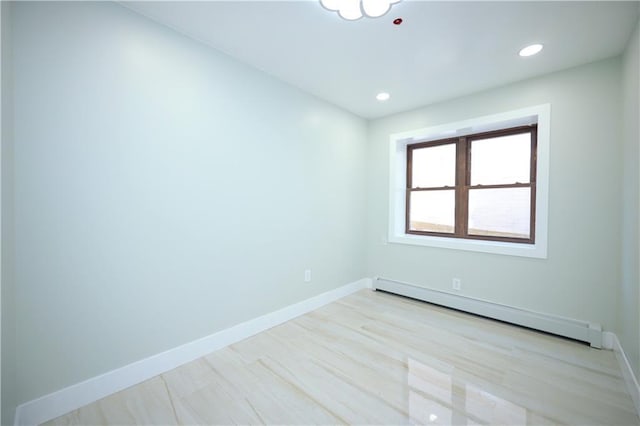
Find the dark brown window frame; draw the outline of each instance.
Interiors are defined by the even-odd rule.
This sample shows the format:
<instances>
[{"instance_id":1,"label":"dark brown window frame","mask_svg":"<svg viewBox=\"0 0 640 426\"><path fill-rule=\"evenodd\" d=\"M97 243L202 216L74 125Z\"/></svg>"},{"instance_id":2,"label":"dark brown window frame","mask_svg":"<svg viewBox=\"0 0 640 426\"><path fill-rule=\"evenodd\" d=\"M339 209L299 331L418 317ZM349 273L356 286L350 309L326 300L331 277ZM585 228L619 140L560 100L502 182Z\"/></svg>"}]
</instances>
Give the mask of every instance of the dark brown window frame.
<instances>
[{"instance_id":1,"label":"dark brown window frame","mask_svg":"<svg viewBox=\"0 0 640 426\"><path fill-rule=\"evenodd\" d=\"M407 145L407 152L406 157L407 163L405 215L405 232L409 234L464 239L522 243L535 244L537 145L537 124L485 132L472 134L458 137L418 143ZM468 212L469 190L474 189L517 188L520 187L529 187L531 196L530 205L530 219L529 238L519 238L468 234ZM529 183L520 183L488 185L471 185L471 141L480 140L523 133L531 133L530 179ZM455 217L453 233L420 231L410 229L410 207L411 193L421 191L436 191L438 190L455 190ZM412 159L414 150L424 148L444 145L455 144L456 148L456 168L455 172L456 180L454 188L450 186L419 188L412 188Z\"/></svg>"}]
</instances>

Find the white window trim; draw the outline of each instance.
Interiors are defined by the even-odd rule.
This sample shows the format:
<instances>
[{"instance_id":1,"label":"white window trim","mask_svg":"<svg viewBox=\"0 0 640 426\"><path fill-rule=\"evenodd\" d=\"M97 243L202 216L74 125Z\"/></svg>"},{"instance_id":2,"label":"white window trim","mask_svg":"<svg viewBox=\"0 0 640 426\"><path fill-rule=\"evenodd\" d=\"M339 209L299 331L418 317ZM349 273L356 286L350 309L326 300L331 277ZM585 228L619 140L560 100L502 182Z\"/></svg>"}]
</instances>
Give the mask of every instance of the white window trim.
<instances>
[{"instance_id":1,"label":"white window trim","mask_svg":"<svg viewBox=\"0 0 640 426\"><path fill-rule=\"evenodd\" d=\"M389 219L388 242L393 243L408 244L453 249L538 258L547 258L548 205L549 179L550 119L550 103L442 125L393 134L390 136L389 211ZM537 138L536 213L535 244L516 243L429 236L409 234L405 233L406 177L406 151L409 144L449 138L525 125L529 125L537 123Z\"/></svg>"}]
</instances>

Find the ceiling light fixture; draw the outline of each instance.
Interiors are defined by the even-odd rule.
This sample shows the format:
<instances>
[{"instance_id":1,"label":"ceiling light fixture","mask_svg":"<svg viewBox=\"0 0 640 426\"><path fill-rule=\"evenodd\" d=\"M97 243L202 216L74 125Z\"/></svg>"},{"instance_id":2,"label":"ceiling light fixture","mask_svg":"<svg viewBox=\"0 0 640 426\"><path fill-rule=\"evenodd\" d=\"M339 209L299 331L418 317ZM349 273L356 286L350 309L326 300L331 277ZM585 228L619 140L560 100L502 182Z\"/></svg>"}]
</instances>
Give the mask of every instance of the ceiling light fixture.
<instances>
[{"instance_id":1,"label":"ceiling light fixture","mask_svg":"<svg viewBox=\"0 0 640 426\"><path fill-rule=\"evenodd\" d=\"M338 12L339 16L346 20L356 20L361 18L364 16L374 18L385 15L390 9L392 4L397 3L402 0L320 0L321 5L328 10Z\"/></svg>"},{"instance_id":2,"label":"ceiling light fixture","mask_svg":"<svg viewBox=\"0 0 640 426\"><path fill-rule=\"evenodd\" d=\"M376 99L379 101L385 101L389 99L390 98L390 94L386 92L381 92L376 95Z\"/></svg>"},{"instance_id":3,"label":"ceiling light fixture","mask_svg":"<svg viewBox=\"0 0 640 426\"><path fill-rule=\"evenodd\" d=\"M543 45L541 44L534 44L527 46L522 49L518 52L521 57L526 57L534 55L538 53L543 49Z\"/></svg>"}]
</instances>

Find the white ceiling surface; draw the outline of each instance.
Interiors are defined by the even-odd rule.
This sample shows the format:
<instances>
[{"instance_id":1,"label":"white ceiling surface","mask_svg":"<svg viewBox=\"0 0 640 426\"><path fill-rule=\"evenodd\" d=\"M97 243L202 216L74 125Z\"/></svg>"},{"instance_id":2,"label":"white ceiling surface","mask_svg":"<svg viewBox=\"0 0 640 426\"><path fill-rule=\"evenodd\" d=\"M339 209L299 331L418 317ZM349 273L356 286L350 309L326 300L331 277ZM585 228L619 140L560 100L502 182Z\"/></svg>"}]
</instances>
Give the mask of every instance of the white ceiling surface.
<instances>
[{"instance_id":1,"label":"white ceiling surface","mask_svg":"<svg viewBox=\"0 0 640 426\"><path fill-rule=\"evenodd\" d=\"M314 1L197 1L125 2L125 6L211 46L284 81L365 118L376 118L532 77L617 55L622 52L638 18L638 2L574 2L438 2L404 0L382 18L344 21ZM531 43L543 43L545 47L541 54L527 58L518 57L519 49ZM374 96L381 91L389 92L392 99L383 103L376 101ZM391 23L397 17L403 17L404 23L398 27Z\"/></svg>"}]
</instances>

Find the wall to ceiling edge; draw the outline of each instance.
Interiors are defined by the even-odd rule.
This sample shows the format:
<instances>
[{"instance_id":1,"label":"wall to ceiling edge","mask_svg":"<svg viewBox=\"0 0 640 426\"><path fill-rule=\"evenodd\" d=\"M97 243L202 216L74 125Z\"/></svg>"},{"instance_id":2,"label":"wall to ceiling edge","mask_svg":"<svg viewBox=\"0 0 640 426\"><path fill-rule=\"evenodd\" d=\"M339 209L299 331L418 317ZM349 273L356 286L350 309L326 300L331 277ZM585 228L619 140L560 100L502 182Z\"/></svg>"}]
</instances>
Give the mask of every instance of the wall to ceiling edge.
<instances>
[{"instance_id":1,"label":"wall to ceiling edge","mask_svg":"<svg viewBox=\"0 0 640 426\"><path fill-rule=\"evenodd\" d=\"M368 170L368 205L369 217L367 250L369 275L385 277L441 290L452 291L452 278L461 278L462 294L526 309L601 323L606 330L617 330L616 306L620 275L621 234L619 213L621 204L621 90L620 86L621 60L617 57L509 85L377 120L370 123ZM389 135L396 133L514 110L547 103L551 104L551 118L548 259L537 259L430 247L414 246L387 242L388 208Z\"/></svg>"}]
</instances>

